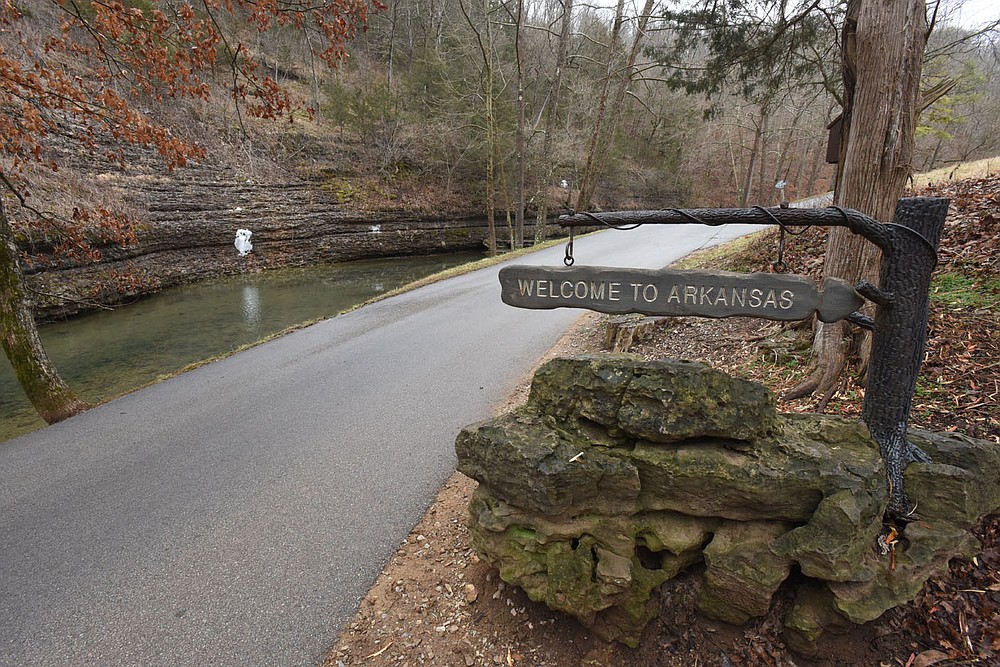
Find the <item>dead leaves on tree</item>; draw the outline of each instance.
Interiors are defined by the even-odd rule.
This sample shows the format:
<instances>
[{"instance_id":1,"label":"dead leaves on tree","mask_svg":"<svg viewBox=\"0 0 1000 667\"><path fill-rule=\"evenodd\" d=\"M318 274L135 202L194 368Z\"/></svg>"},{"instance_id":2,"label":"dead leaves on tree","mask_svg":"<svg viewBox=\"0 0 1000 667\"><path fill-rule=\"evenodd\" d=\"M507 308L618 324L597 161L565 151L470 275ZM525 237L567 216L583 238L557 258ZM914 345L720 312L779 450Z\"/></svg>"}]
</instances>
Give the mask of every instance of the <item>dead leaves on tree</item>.
<instances>
[{"instance_id":1,"label":"dead leaves on tree","mask_svg":"<svg viewBox=\"0 0 1000 667\"><path fill-rule=\"evenodd\" d=\"M48 0L32 4L30 21L22 14L21 3L0 2L0 186L19 199L25 214L14 217L15 233L25 240L48 243L55 252L99 259L98 244L134 242L134 226L109 210L75 208L73 215L51 215L30 204L30 186L38 169L58 170L60 152L75 151L125 165L127 148L153 149L170 169L205 156L204 148L178 135L156 119L155 109L180 98L208 100L222 81L241 113L267 119L290 117L299 107L284 89L260 70L257 54L244 40L284 26L308 32L317 57L333 67L346 57L344 44L365 22L369 8L382 8L378 0L336 0L320 3L297 0L204 0L178 3L150 0L148 8L131 7L120 1Z\"/></svg>"}]
</instances>

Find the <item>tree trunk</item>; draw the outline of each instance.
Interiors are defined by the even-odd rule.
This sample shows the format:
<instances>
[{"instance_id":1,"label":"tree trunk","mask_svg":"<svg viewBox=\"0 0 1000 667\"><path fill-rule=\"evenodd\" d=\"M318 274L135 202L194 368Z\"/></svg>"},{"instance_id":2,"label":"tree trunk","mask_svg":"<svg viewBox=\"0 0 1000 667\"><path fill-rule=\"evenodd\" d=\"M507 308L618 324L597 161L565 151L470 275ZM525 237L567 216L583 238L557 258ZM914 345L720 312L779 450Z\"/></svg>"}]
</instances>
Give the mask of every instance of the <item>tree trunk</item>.
<instances>
[{"instance_id":1,"label":"tree trunk","mask_svg":"<svg viewBox=\"0 0 1000 667\"><path fill-rule=\"evenodd\" d=\"M515 36L515 47L517 74L516 124L516 202L513 246L517 249L522 248L524 244L525 212L525 171L526 151L525 128L525 85L524 62L524 29L526 9L524 0L518 0Z\"/></svg>"},{"instance_id":2,"label":"tree trunk","mask_svg":"<svg viewBox=\"0 0 1000 667\"><path fill-rule=\"evenodd\" d=\"M927 33L924 0L849 0L842 42L845 84L843 138L835 194L835 205L858 210L877 220L891 220L912 168L915 126L920 109L919 84ZM819 390L826 400L834 393L847 358L844 323L818 324L813 349L813 374L785 396L790 400ZM874 282L879 254L877 248L845 229L833 229L830 235L824 266L824 277L839 277L855 283L864 278Z\"/></svg>"},{"instance_id":3,"label":"tree trunk","mask_svg":"<svg viewBox=\"0 0 1000 667\"><path fill-rule=\"evenodd\" d=\"M390 27L388 42L388 48L386 56L386 74L387 88L391 89L393 76L394 58L394 51L397 21L397 14L399 3L393 3L391 12L389 17Z\"/></svg>"},{"instance_id":4,"label":"tree trunk","mask_svg":"<svg viewBox=\"0 0 1000 667\"><path fill-rule=\"evenodd\" d=\"M798 126L805 109L805 105L796 108L786 133L786 139L782 142L779 137L780 149L772 176L771 183L775 185L782 180L786 180L786 187L799 187L798 177L792 184L787 182L793 163L789 155L794 145L799 142L796 136L798 132ZM780 190L776 193L779 205L781 201Z\"/></svg>"},{"instance_id":5,"label":"tree trunk","mask_svg":"<svg viewBox=\"0 0 1000 667\"><path fill-rule=\"evenodd\" d=\"M487 241L488 255L492 257L497 255L496 212L495 155L496 157L497 132L495 115L493 110L495 81L492 61L486 55L487 81L485 95L485 115L487 143L486 186L488 237ZM490 22L487 16L487 24ZM492 38L488 36L488 41Z\"/></svg>"},{"instance_id":6,"label":"tree trunk","mask_svg":"<svg viewBox=\"0 0 1000 667\"><path fill-rule=\"evenodd\" d=\"M759 158L763 131L762 122L757 122L755 118L753 120L755 128L754 133L754 140L751 148L748 165L745 173L743 185L741 189L739 201L739 206L744 207L748 206L753 186L754 175L757 168L757 161Z\"/></svg>"},{"instance_id":7,"label":"tree trunk","mask_svg":"<svg viewBox=\"0 0 1000 667\"><path fill-rule=\"evenodd\" d=\"M619 0L616 10L616 17L612 32L612 41L609 51L608 72L601 98L589 149L587 162L581 181L580 192L577 202L577 210L587 210L590 206L599 177L604 171L607 154L622 119L624 102L635 73L635 63L646 35L647 26L655 4L654 0L646 0L639 16L632 43L621 72L617 80L618 84L614 91L614 96L608 99L610 84L614 78L615 59L619 46L623 20L624 0Z\"/></svg>"},{"instance_id":8,"label":"tree trunk","mask_svg":"<svg viewBox=\"0 0 1000 667\"><path fill-rule=\"evenodd\" d=\"M606 70L595 116L594 123L588 147L586 164L580 179L579 191L576 203L576 210L589 210L596 185L596 173L601 170L597 162L598 148L603 137L612 85L624 13L624 0L618 0L610 37Z\"/></svg>"},{"instance_id":9,"label":"tree trunk","mask_svg":"<svg viewBox=\"0 0 1000 667\"><path fill-rule=\"evenodd\" d=\"M813 196L817 194L816 189L816 182L823 164L825 149L823 142L817 141L811 143L812 151L812 160L804 191L800 192L800 195L809 196Z\"/></svg>"},{"instance_id":10,"label":"tree trunk","mask_svg":"<svg viewBox=\"0 0 1000 667\"><path fill-rule=\"evenodd\" d=\"M538 202L534 235L535 245L545 240L548 196L548 188L551 183L556 164L551 155L553 139L556 129L562 85L563 75L566 66L573 7L573 0L564 0L562 22L557 50L555 76L552 86L550 102L546 110L545 129L541 158L545 166L543 171L544 177L539 179L536 198Z\"/></svg>"},{"instance_id":11,"label":"tree trunk","mask_svg":"<svg viewBox=\"0 0 1000 667\"><path fill-rule=\"evenodd\" d=\"M484 1L483 6L483 14L484 30L481 32L462 1L459 5L462 13L474 35L482 58L483 68L481 75L483 79L484 117L486 140L486 199L488 234L487 241L488 253L491 257L497 255L497 243L495 213L496 186L495 181L495 158L497 150L497 130L494 110L495 94L495 71L493 57L493 44L489 1Z\"/></svg>"},{"instance_id":12,"label":"tree trunk","mask_svg":"<svg viewBox=\"0 0 1000 667\"><path fill-rule=\"evenodd\" d=\"M770 202L770 187L772 184L767 182L766 175L767 170L770 141L770 109L762 105L761 112L761 138L759 160L759 172L757 181L757 204L767 206Z\"/></svg>"},{"instance_id":13,"label":"tree trunk","mask_svg":"<svg viewBox=\"0 0 1000 667\"><path fill-rule=\"evenodd\" d=\"M76 396L60 377L47 356L40 340L28 297L25 290L24 281L12 230L0 200L0 340L17 378L28 398L40 416L49 424L60 421L85 410L88 406Z\"/></svg>"}]
</instances>

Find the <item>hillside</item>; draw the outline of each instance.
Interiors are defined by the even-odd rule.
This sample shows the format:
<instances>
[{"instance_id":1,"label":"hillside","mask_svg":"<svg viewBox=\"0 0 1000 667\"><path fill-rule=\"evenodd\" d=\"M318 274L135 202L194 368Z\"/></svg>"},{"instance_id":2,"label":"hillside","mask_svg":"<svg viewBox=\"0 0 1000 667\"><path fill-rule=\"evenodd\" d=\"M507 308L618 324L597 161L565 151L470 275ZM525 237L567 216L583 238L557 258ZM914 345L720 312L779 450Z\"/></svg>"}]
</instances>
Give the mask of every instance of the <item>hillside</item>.
<instances>
[{"instance_id":1,"label":"hillside","mask_svg":"<svg viewBox=\"0 0 1000 667\"><path fill-rule=\"evenodd\" d=\"M129 91L141 118L161 125L166 135L199 145L206 156L170 172L151 150L125 149L121 163L106 159L125 128L107 127L92 147L87 145L93 126L83 128L56 103L43 107L49 133L31 171L28 207L74 224L79 211L100 209L132 220L136 238L126 249L102 242L101 230L69 223L69 235L89 235L102 254L101 266L50 254L62 241L58 232L33 230L24 223L32 216L11 197L10 213L28 262L41 318L61 316L212 275L292 264L479 247L486 234L483 217L494 211L500 248L510 244L510 229L523 200L529 231L539 207L553 215L568 207L601 210L695 206L770 205L827 191L834 168L826 160L827 127L836 105L818 75L785 82L762 102L746 82L722 81L712 100L667 83L678 73L667 55L674 26L664 17L631 47L639 61L627 68L613 62L623 51L612 8L579 8L566 18L541 5L528 12L526 38L518 40L495 7L473 8L484 15L464 16L461 7L449 0L432 12L412 1L369 13L367 28L345 41L345 59L326 69L310 32L280 21L260 31L243 5L208 24L225 36L214 59L204 63L204 88L188 96L141 85ZM989 41L942 25L932 39L949 45L927 65L933 77L954 77L953 94L930 109L919 130L914 164L923 169L994 154L999 93ZM60 53L60 69L75 75L61 82L67 86L106 70L100 50L117 48L113 39L95 50L86 29L62 30L68 8L53 0L34 3L0 32L0 53L19 54L26 69L34 67L28 54L46 51L46 40L65 33L83 46ZM239 77L240 53L255 59L277 91L290 93L292 105L267 122L247 114L255 99L239 97L228 85ZM254 254L238 262L231 243L239 227L254 230ZM133 0L124 4L138 13L155 11L155 3ZM496 28L490 49L481 49L481 26ZM96 4L74 3L82 18L95 16ZM824 74L833 87L840 72L834 58ZM579 25L562 36L553 28L565 20ZM3 116L20 128L20 111ZM820 41L825 49L835 44L832 33ZM127 75L113 87L132 85Z\"/></svg>"}]
</instances>

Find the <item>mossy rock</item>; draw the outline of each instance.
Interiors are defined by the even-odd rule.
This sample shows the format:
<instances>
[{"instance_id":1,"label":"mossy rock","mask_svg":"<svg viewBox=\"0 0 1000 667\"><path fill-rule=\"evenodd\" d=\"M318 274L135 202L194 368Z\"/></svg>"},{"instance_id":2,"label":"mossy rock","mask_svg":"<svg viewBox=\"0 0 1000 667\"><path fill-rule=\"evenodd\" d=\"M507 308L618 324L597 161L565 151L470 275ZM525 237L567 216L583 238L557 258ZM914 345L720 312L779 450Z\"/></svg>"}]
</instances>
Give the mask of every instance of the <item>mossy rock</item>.
<instances>
[{"instance_id":1,"label":"mossy rock","mask_svg":"<svg viewBox=\"0 0 1000 667\"><path fill-rule=\"evenodd\" d=\"M800 565L803 574L809 577L830 581L868 581L874 576L874 568L869 555L871 547L880 531L887 498L885 493L854 492L843 489L824 498L806 525L795 529L776 539L771 548L775 554L793 559ZM884 488L880 483L876 489L880 490Z\"/></svg>"},{"instance_id":2,"label":"mossy rock","mask_svg":"<svg viewBox=\"0 0 1000 667\"><path fill-rule=\"evenodd\" d=\"M784 638L789 649L798 654L814 658L818 655L817 641L826 633L842 634L848 632L854 626L836 610L833 595L827 587L818 582L813 581L804 583L798 587L794 603L784 616Z\"/></svg>"},{"instance_id":3,"label":"mossy rock","mask_svg":"<svg viewBox=\"0 0 1000 667\"><path fill-rule=\"evenodd\" d=\"M673 360L648 362L631 355L582 355L575 357L554 359L542 366L534 377L528 403L530 407L569 424L593 423L606 427L612 436L666 443L704 437L712 437L754 441L771 435L778 424L774 396L761 384L733 378L702 363Z\"/></svg>"},{"instance_id":4,"label":"mossy rock","mask_svg":"<svg viewBox=\"0 0 1000 667\"><path fill-rule=\"evenodd\" d=\"M573 616L600 636L634 646L654 611L648 604L651 591L701 558L701 539L691 541L690 546L671 552L650 536L671 524L670 517L663 520L645 514L639 521L629 516L582 515L557 519L538 513L525 511L511 505L481 486L474 492L470 507L470 534L473 546L485 561L496 567L504 581L522 588L530 598ZM698 530L685 521L689 534L705 534L704 528Z\"/></svg>"},{"instance_id":5,"label":"mossy rock","mask_svg":"<svg viewBox=\"0 0 1000 667\"><path fill-rule=\"evenodd\" d=\"M724 441L701 440L667 447L645 442L638 443L632 452L624 455L638 469L641 483L640 504L645 509L670 510L690 515L749 521L774 519L795 522L808 522L823 499L840 491L866 496L871 500L858 509L865 530L884 497L882 464L877 446L871 439L863 425L853 421L826 416L810 419L784 414L779 421L779 434L747 451L734 450ZM814 430L823 433L822 441L809 437Z\"/></svg>"},{"instance_id":6,"label":"mossy rock","mask_svg":"<svg viewBox=\"0 0 1000 667\"><path fill-rule=\"evenodd\" d=\"M713 518L701 518L673 512L644 512L634 516L632 520L637 529L637 534L645 546L653 552L667 551L675 555L681 555L696 550L700 551L721 521Z\"/></svg>"},{"instance_id":7,"label":"mossy rock","mask_svg":"<svg viewBox=\"0 0 1000 667\"><path fill-rule=\"evenodd\" d=\"M720 526L713 539L704 549L706 567L704 582L696 602L698 610L710 617L734 624L742 624L751 618L765 615L770 608L772 596L790 572L792 560L774 554L769 547L772 542L791 528L789 524L778 522L727 522Z\"/></svg>"},{"instance_id":8,"label":"mossy rock","mask_svg":"<svg viewBox=\"0 0 1000 667\"><path fill-rule=\"evenodd\" d=\"M896 543L894 560L878 550L887 498L884 468L878 447L860 421L822 415L777 415L767 390L686 361L646 362L626 354L554 359L537 372L528 404L508 415L466 427L455 442L460 471L481 482L470 504L470 534L474 547L509 583L522 587L531 598L577 618L599 636L635 645L652 612L648 600L653 589L700 560L706 568L697 604L702 613L737 625L768 612L775 592L796 565L801 572L797 601L785 619L788 646L808 655L823 632L873 620L890 608L911 600L928 578L944 572L950 559L971 557L979 545L966 529L983 516L1000 509L1000 447L955 434L911 433L911 438L934 462L910 465L905 472L906 491L918 510Z\"/></svg>"},{"instance_id":9,"label":"mossy rock","mask_svg":"<svg viewBox=\"0 0 1000 667\"><path fill-rule=\"evenodd\" d=\"M931 458L932 463L913 463L905 469L904 482L908 497L915 505L916 517L933 522L944 521L968 528L975 524L984 515L1000 512L1000 447L987 441L975 439L959 434L912 431L909 439Z\"/></svg>"},{"instance_id":10,"label":"mossy rock","mask_svg":"<svg viewBox=\"0 0 1000 667\"><path fill-rule=\"evenodd\" d=\"M945 573L951 558L971 559L979 550L980 545L974 536L959 527L946 523L931 524L926 522L915 522L906 526L895 549L895 554L885 554L877 563L874 578L864 582L828 583L834 596L836 609L853 623L862 624L877 619L887 610L913 600L927 580Z\"/></svg>"},{"instance_id":11,"label":"mossy rock","mask_svg":"<svg viewBox=\"0 0 1000 667\"><path fill-rule=\"evenodd\" d=\"M634 379L626 387L618 417L618 428L635 438L656 443L671 443L698 438L718 438L741 441L755 442L774 434L777 429L778 418L773 394L761 384L731 377L702 363L670 360L646 364L636 369Z\"/></svg>"},{"instance_id":12,"label":"mossy rock","mask_svg":"<svg viewBox=\"0 0 1000 667\"><path fill-rule=\"evenodd\" d=\"M554 430L549 420L529 411L519 411L503 417L467 427L460 432L455 444L459 471L487 486L496 494L517 504L525 509L555 516L571 510L578 513L594 509L610 511L634 508L639 488L638 472L630 462L619 457L608 455L601 447L592 447L588 441L565 438L565 433Z\"/></svg>"},{"instance_id":13,"label":"mossy rock","mask_svg":"<svg viewBox=\"0 0 1000 667\"><path fill-rule=\"evenodd\" d=\"M644 362L639 358L631 355L581 355L576 357L556 358L546 363L535 372L529 395L527 406L562 422L588 421L612 429L617 426L618 415L625 390L634 377L635 369Z\"/></svg>"}]
</instances>

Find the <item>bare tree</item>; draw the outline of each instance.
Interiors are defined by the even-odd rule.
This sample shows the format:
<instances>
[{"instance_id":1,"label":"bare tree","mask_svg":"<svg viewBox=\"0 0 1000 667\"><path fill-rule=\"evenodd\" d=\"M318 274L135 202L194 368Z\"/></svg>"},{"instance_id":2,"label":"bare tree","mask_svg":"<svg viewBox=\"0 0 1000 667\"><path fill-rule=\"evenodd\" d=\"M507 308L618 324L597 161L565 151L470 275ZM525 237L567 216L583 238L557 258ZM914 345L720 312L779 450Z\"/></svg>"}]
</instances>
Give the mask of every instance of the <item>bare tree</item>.
<instances>
[{"instance_id":1,"label":"bare tree","mask_svg":"<svg viewBox=\"0 0 1000 667\"><path fill-rule=\"evenodd\" d=\"M548 199L547 194L548 188L552 181L557 162L553 159L553 143L558 121L564 74L567 66L573 11L573 0L563 0L559 36L557 46L554 75L547 96L547 102L544 109L545 122L541 153L541 159L544 165L541 171L542 175L538 180L535 197L537 202L536 219L534 233L534 242L539 243L544 240L546 224Z\"/></svg>"},{"instance_id":2,"label":"bare tree","mask_svg":"<svg viewBox=\"0 0 1000 667\"><path fill-rule=\"evenodd\" d=\"M487 243L489 255L494 257L497 253L496 220L496 162L498 139L498 130L496 114L494 109L497 95L497 74L494 53L494 39L489 0L483 0L483 25L481 29L472 17L464 2L460 2L462 13L474 35L481 59L481 90L484 107L484 128L486 139L486 198L488 233Z\"/></svg>"},{"instance_id":3,"label":"bare tree","mask_svg":"<svg viewBox=\"0 0 1000 667\"><path fill-rule=\"evenodd\" d=\"M842 50L844 73L843 135L834 204L861 211L877 220L891 220L897 203L911 174L915 129L921 106L919 86L928 29L924 0L909 0L887 3L870 0L849 0L843 30ZM818 324L813 347L813 370L806 380L787 394L785 398L793 398L819 391L823 407L836 390L847 359L845 324ZM877 248L842 227L831 231L825 257L824 274L856 282L863 278L874 278L878 256Z\"/></svg>"},{"instance_id":4,"label":"bare tree","mask_svg":"<svg viewBox=\"0 0 1000 667\"><path fill-rule=\"evenodd\" d=\"M624 0L618 0L608 48L607 67L600 94L587 154L586 165L580 179L579 193L576 204L578 210L587 210L591 205L598 179L603 172L612 140L620 125L625 98L636 74L636 61L645 38L648 25L656 0L646 0L637 20L631 46L626 53L624 62L620 62L624 20Z\"/></svg>"}]
</instances>

